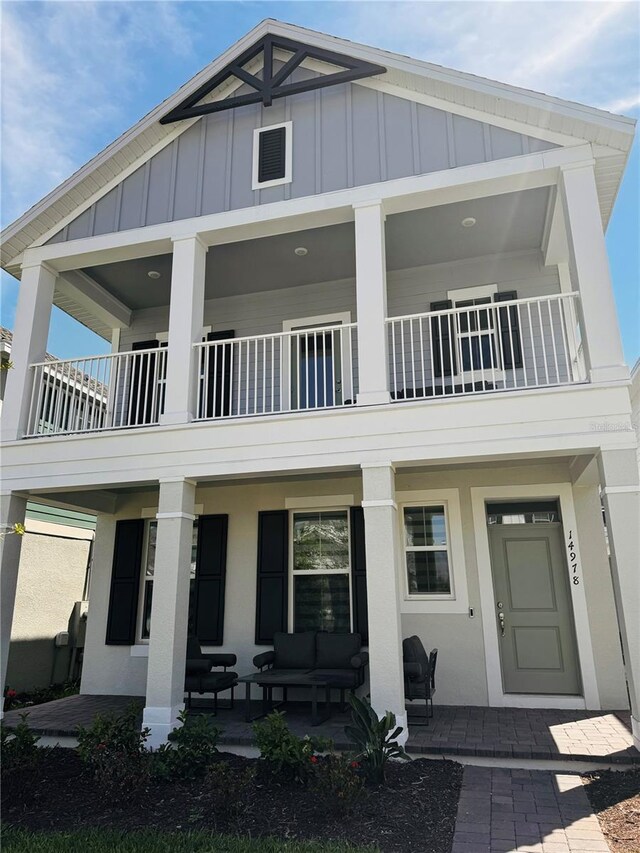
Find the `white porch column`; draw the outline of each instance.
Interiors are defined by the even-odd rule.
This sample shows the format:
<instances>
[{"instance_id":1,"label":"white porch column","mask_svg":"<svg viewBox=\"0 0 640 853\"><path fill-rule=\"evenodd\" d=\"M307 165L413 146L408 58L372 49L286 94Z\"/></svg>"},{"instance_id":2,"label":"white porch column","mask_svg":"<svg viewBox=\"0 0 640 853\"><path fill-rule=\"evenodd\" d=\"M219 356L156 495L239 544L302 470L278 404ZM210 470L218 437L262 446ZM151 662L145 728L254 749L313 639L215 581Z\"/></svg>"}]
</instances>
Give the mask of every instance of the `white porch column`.
<instances>
[{"instance_id":1,"label":"white porch column","mask_svg":"<svg viewBox=\"0 0 640 853\"><path fill-rule=\"evenodd\" d=\"M195 483L189 480L181 479L160 481L158 520L146 694L143 724L151 729L148 745L154 748L165 742L170 731L177 725L176 718L183 706L191 555L195 500Z\"/></svg>"},{"instance_id":2,"label":"white porch column","mask_svg":"<svg viewBox=\"0 0 640 853\"><path fill-rule=\"evenodd\" d=\"M164 413L159 420L163 424L186 423L192 420L195 414L197 381L196 373L197 355L193 348L193 344L201 341L203 323L205 276L207 247L198 236L173 240L173 252L168 343L168 356Z\"/></svg>"},{"instance_id":3,"label":"white porch column","mask_svg":"<svg viewBox=\"0 0 640 853\"><path fill-rule=\"evenodd\" d=\"M630 697L634 744L640 751L640 488L635 449L602 450L598 459L610 547L612 580L625 661L625 671Z\"/></svg>"},{"instance_id":4,"label":"white porch column","mask_svg":"<svg viewBox=\"0 0 640 853\"><path fill-rule=\"evenodd\" d=\"M385 321L387 316L386 258L385 251L385 215L381 201L375 201L354 205L355 225L356 285L359 390L356 403L367 405L390 402L387 333Z\"/></svg>"},{"instance_id":5,"label":"white porch column","mask_svg":"<svg viewBox=\"0 0 640 853\"><path fill-rule=\"evenodd\" d=\"M55 284L57 273L44 263L31 266L23 266L15 320L11 356L13 367L8 373L2 420L2 440L9 441L21 438L27 426L33 381L33 371L29 370L32 363L43 361L45 356Z\"/></svg>"},{"instance_id":6,"label":"white porch column","mask_svg":"<svg viewBox=\"0 0 640 853\"><path fill-rule=\"evenodd\" d=\"M623 379L628 379L629 373L625 364L612 287L594 171L594 160L586 163L561 168L559 188L565 218L571 275L574 285L580 292L580 314L582 318L583 342L586 352L590 378L592 382Z\"/></svg>"},{"instance_id":7,"label":"white porch column","mask_svg":"<svg viewBox=\"0 0 640 853\"><path fill-rule=\"evenodd\" d=\"M1 493L0 498L0 521L2 536L0 540L0 653L1 657L0 670L1 679L0 686L4 691L7 670L7 666L18 575L18 571L22 540L22 536L7 531L16 523L24 524L26 505L26 499L11 493ZM3 711L0 707L0 717Z\"/></svg>"},{"instance_id":8,"label":"white porch column","mask_svg":"<svg viewBox=\"0 0 640 853\"><path fill-rule=\"evenodd\" d=\"M408 736L404 691L401 622L397 564L398 554L398 529L397 506L395 502L395 471L391 463L364 463L362 467L365 528L365 542L367 569L367 593L369 629L369 669L371 700L373 708L380 717L388 710L393 712L404 729L400 739L404 744Z\"/></svg>"}]
</instances>

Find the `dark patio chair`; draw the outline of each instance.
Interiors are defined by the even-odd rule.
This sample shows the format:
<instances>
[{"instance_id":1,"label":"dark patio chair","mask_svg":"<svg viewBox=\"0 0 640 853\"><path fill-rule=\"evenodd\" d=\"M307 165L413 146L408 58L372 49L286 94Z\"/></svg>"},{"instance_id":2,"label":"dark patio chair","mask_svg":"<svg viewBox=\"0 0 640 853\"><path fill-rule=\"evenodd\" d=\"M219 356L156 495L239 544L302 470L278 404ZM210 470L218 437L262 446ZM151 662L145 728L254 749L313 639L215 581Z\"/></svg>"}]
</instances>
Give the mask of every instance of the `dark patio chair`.
<instances>
[{"instance_id":1,"label":"dark patio chair","mask_svg":"<svg viewBox=\"0 0 640 853\"><path fill-rule=\"evenodd\" d=\"M425 700L425 715L418 715L408 716L408 721L414 725L429 725L429 718L433 716L433 696L435 692L435 673L438 650L434 648L428 656L420 638L415 635L403 640L403 657L405 700Z\"/></svg>"},{"instance_id":2,"label":"dark patio chair","mask_svg":"<svg viewBox=\"0 0 640 853\"><path fill-rule=\"evenodd\" d=\"M187 709L191 709L192 693L195 692L201 695L205 693L213 693L214 697L213 713L217 715L218 705L218 693L231 689L230 708L234 706L234 688L237 683L238 673L227 671L227 667L235 665L238 657L232 653L203 653L198 638L191 634L187 639L187 656L185 674L185 691L187 695ZM223 667L223 672L212 672L213 667Z\"/></svg>"}]
</instances>

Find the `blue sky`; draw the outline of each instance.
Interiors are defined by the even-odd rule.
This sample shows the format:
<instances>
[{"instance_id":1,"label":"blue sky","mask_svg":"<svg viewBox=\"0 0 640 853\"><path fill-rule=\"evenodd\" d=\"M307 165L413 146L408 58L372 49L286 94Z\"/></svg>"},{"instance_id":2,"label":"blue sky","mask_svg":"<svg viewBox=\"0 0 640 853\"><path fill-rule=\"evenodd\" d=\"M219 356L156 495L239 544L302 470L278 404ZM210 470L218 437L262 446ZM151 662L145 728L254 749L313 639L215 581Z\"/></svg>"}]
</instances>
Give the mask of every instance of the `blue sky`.
<instances>
[{"instance_id":1,"label":"blue sky","mask_svg":"<svg viewBox=\"0 0 640 853\"><path fill-rule=\"evenodd\" d=\"M640 117L640 69L638 56L640 4L633 2L456 2L170 2L6 1L2 3L2 225L10 223L265 17L273 17L454 68L631 116ZM639 244L639 158L637 141L607 233L615 293L627 360L632 364L640 354ZM63 358L105 352L108 345L55 308L49 338L49 351ZM2 273L1 323L12 328L17 294L17 282Z\"/></svg>"}]
</instances>

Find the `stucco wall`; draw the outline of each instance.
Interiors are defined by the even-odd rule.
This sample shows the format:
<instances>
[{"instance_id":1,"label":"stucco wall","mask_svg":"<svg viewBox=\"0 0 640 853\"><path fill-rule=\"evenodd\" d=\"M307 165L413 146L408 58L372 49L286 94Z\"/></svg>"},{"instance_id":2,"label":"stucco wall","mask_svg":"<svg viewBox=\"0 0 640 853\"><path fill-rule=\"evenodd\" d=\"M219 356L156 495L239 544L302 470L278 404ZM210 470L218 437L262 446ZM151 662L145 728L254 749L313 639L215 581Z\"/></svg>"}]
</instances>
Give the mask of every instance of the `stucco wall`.
<instances>
[{"instance_id":1,"label":"stucco wall","mask_svg":"<svg viewBox=\"0 0 640 853\"><path fill-rule=\"evenodd\" d=\"M43 687L67 677L69 658L69 648L55 649L54 638L59 632L66 631L74 602L82 599L92 531L27 519L27 531L22 539L18 579L8 664L7 684L14 689L27 690L36 687Z\"/></svg>"},{"instance_id":2,"label":"stucco wall","mask_svg":"<svg viewBox=\"0 0 640 853\"><path fill-rule=\"evenodd\" d=\"M536 465L495 465L397 474L396 491L458 489L461 507L465 564L453 568L466 573L470 607L474 609L473 619L466 613L404 613L402 617L403 636L418 633L427 647L439 647L437 701L443 704L487 705L487 692L479 586L470 493L471 486L569 482L567 466L560 462ZM197 490L196 503L201 504L203 513L229 513L229 525L224 646L215 650L234 651L238 656L237 672L252 672L252 656L265 648L254 645L257 529L257 511L284 508L286 498L326 495L352 495L356 504L362 499L360 477L326 479L202 487ZM108 647L104 644L115 517L102 517L99 521L94 561L82 692L144 695L146 670L145 647ZM593 501L580 500L578 510L579 537L585 537L582 546L585 583L602 706L620 708L627 704L610 580L600 516ZM139 518L142 509L157 506L156 491L130 497L119 507L118 518Z\"/></svg>"}]
</instances>

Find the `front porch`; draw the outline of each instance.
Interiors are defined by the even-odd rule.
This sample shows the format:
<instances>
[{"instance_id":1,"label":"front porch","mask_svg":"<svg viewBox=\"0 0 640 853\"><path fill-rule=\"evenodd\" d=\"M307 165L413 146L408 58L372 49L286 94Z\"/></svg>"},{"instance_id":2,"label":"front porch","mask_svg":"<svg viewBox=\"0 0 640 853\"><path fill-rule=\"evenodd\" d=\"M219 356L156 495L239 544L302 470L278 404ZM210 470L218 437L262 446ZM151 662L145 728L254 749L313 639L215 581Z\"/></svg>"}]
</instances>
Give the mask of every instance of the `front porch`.
<instances>
[{"instance_id":1,"label":"front porch","mask_svg":"<svg viewBox=\"0 0 640 853\"><path fill-rule=\"evenodd\" d=\"M629 711L578 711L574 710L436 706L429 726L409 726L408 752L415 756L421 755L509 760L544 760L616 764L640 764L640 753L633 747ZM75 737L77 726L89 726L97 713L121 713L133 701L144 702L144 697L84 694L61 699L30 708L28 720L31 729L46 738L65 740ZM350 715L335 706L331 718L316 728L311 729L308 703L289 702L286 706L287 723L296 735L312 734L332 738L337 749L346 750L352 748L343 731ZM223 751L254 746L251 724L244 721L244 702L236 702L234 709L220 708L214 722L221 728L220 746ZM23 708L5 713L4 721L7 726L17 725ZM194 700L193 713L206 713L206 708L198 709L198 700Z\"/></svg>"}]
</instances>

